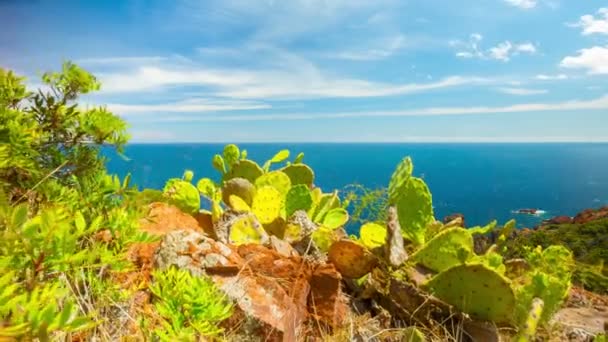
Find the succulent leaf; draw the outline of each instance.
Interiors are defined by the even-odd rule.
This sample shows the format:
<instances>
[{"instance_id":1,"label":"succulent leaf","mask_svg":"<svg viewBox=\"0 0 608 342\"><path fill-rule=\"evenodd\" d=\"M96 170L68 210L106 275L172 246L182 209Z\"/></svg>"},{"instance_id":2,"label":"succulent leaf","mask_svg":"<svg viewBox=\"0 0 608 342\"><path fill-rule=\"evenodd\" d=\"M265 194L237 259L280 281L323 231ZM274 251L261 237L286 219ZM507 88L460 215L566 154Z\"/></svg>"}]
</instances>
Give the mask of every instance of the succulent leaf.
<instances>
[{"instance_id":1,"label":"succulent leaf","mask_svg":"<svg viewBox=\"0 0 608 342\"><path fill-rule=\"evenodd\" d=\"M313 203L312 195L310 190L307 186L303 184L299 184L290 188L288 192L287 191L285 206L286 212L286 216L289 217L297 210L302 210L306 211L310 209Z\"/></svg>"},{"instance_id":2,"label":"succulent leaf","mask_svg":"<svg viewBox=\"0 0 608 342\"><path fill-rule=\"evenodd\" d=\"M436 272L441 272L447 269L462 263L462 259L468 260L473 254L473 239L471 234L464 228L449 228L442 231L429 241L419 250L411 256L412 260Z\"/></svg>"},{"instance_id":3,"label":"succulent leaf","mask_svg":"<svg viewBox=\"0 0 608 342\"><path fill-rule=\"evenodd\" d=\"M284 197L291 187L291 181L289 177L284 173L280 171L273 171L264 174L257 178L255 182L255 187L260 188L266 186L271 186L278 190Z\"/></svg>"},{"instance_id":4,"label":"succulent leaf","mask_svg":"<svg viewBox=\"0 0 608 342\"><path fill-rule=\"evenodd\" d=\"M331 229L336 229L345 225L348 221L349 217L348 213L345 209L341 208L335 208L328 211L323 220L323 226L327 227Z\"/></svg>"},{"instance_id":5,"label":"succulent leaf","mask_svg":"<svg viewBox=\"0 0 608 342\"><path fill-rule=\"evenodd\" d=\"M257 178L264 174L264 172L258 164L253 161L246 159L242 159L233 164L229 172L224 175L224 181L226 181L235 178L243 178L254 184Z\"/></svg>"},{"instance_id":6,"label":"succulent leaf","mask_svg":"<svg viewBox=\"0 0 608 342\"><path fill-rule=\"evenodd\" d=\"M285 174L287 174L291 181L292 185L304 184L308 186L312 186L314 182L314 173L312 169L308 166L304 164L299 163L297 164L292 164L281 169Z\"/></svg>"},{"instance_id":7,"label":"succulent leaf","mask_svg":"<svg viewBox=\"0 0 608 342\"><path fill-rule=\"evenodd\" d=\"M432 202L432 197L427 185L422 179L411 176L400 192L396 204L399 222L405 239L406 238L418 245L424 244L426 226L434 221L434 216Z\"/></svg>"},{"instance_id":8,"label":"succulent leaf","mask_svg":"<svg viewBox=\"0 0 608 342\"><path fill-rule=\"evenodd\" d=\"M373 249L378 247L382 247L385 243L387 235L387 228L379 224L370 222L365 224L360 227L360 232L359 234L361 243L369 249Z\"/></svg>"},{"instance_id":9,"label":"succulent leaf","mask_svg":"<svg viewBox=\"0 0 608 342\"><path fill-rule=\"evenodd\" d=\"M253 212L262 224L267 224L271 223L280 216L282 205L283 207L283 198L280 192L272 186L265 186L258 189L256 195L253 200L252 207Z\"/></svg>"},{"instance_id":10,"label":"succulent leaf","mask_svg":"<svg viewBox=\"0 0 608 342\"><path fill-rule=\"evenodd\" d=\"M410 157L405 157L399 164L395 170L390 180L388 189L389 203L391 204L395 204L400 194L405 191L405 187L413 171L413 164Z\"/></svg>"}]
</instances>

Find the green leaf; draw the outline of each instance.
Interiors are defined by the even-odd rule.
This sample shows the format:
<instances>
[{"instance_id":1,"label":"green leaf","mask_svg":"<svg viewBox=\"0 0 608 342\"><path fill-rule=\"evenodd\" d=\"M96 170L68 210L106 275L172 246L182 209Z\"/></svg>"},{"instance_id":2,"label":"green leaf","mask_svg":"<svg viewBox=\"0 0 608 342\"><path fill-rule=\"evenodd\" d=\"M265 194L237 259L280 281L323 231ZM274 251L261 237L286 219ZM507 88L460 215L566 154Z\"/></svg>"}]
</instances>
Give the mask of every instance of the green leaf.
<instances>
[{"instance_id":1,"label":"green leaf","mask_svg":"<svg viewBox=\"0 0 608 342\"><path fill-rule=\"evenodd\" d=\"M323 221L323 225L331 229L336 229L345 225L348 221L349 217L348 213L345 209L341 208L336 208L329 210Z\"/></svg>"},{"instance_id":2,"label":"green leaf","mask_svg":"<svg viewBox=\"0 0 608 342\"><path fill-rule=\"evenodd\" d=\"M11 219L11 225L14 227L20 227L24 225L27 220L28 216L28 208L27 204L20 204L13 209L13 211Z\"/></svg>"},{"instance_id":3,"label":"green leaf","mask_svg":"<svg viewBox=\"0 0 608 342\"><path fill-rule=\"evenodd\" d=\"M86 229L86 222L84 218L84 217L80 211L78 211L74 213L74 222L76 227L79 232L84 232Z\"/></svg>"}]
</instances>

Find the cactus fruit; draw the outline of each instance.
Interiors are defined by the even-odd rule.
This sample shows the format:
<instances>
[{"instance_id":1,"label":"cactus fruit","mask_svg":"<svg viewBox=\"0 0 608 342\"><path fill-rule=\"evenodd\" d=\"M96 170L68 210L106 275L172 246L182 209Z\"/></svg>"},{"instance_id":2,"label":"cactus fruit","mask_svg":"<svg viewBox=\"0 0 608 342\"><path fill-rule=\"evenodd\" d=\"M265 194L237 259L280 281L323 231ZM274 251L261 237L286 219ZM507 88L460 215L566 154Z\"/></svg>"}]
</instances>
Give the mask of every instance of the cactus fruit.
<instances>
[{"instance_id":1,"label":"cactus fruit","mask_svg":"<svg viewBox=\"0 0 608 342\"><path fill-rule=\"evenodd\" d=\"M194 175L193 171L189 170L185 170L184 175L183 173L182 179L187 182L191 182L194 176Z\"/></svg>"},{"instance_id":2,"label":"cactus fruit","mask_svg":"<svg viewBox=\"0 0 608 342\"><path fill-rule=\"evenodd\" d=\"M238 196L234 195L230 195L229 200L229 204L231 208L237 212L249 212L251 211L251 207L242 199Z\"/></svg>"},{"instance_id":3,"label":"cactus fruit","mask_svg":"<svg viewBox=\"0 0 608 342\"><path fill-rule=\"evenodd\" d=\"M245 159L246 160L240 160L233 164L231 169L225 174L223 180L226 181L235 178L245 178L254 185L256 179L261 176L264 172L257 163L253 161Z\"/></svg>"},{"instance_id":4,"label":"cactus fruit","mask_svg":"<svg viewBox=\"0 0 608 342\"><path fill-rule=\"evenodd\" d=\"M462 263L461 258L467 259L473 255L473 239L471 234L464 228L448 228L439 233L411 256L412 260L436 272L440 272ZM467 254L463 258L463 253Z\"/></svg>"},{"instance_id":5,"label":"cactus fruit","mask_svg":"<svg viewBox=\"0 0 608 342\"><path fill-rule=\"evenodd\" d=\"M163 194L169 199L169 203L177 207L186 213L193 214L197 212L200 208L200 196L196 187L190 183L180 179L170 179L166 184L163 190Z\"/></svg>"},{"instance_id":6,"label":"cactus fruit","mask_svg":"<svg viewBox=\"0 0 608 342\"><path fill-rule=\"evenodd\" d=\"M528 316L527 316L523 325L520 329L520 331L516 339L517 342L526 342L535 341L534 337L539 323L541 318L544 307L544 302L538 298L534 298L532 302L530 310Z\"/></svg>"},{"instance_id":7,"label":"cactus fruit","mask_svg":"<svg viewBox=\"0 0 608 342\"><path fill-rule=\"evenodd\" d=\"M253 199L256 193L256 188L251 182L244 178L233 178L229 180L224 182L222 189L222 199L226 204L230 204L229 200L232 195L240 197L248 206L252 206Z\"/></svg>"},{"instance_id":8,"label":"cactus fruit","mask_svg":"<svg viewBox=\"0 0 608 342\"><path fill-rule=\"evenodd\" d=\"M233 144L229 144L224 147L223 154L223 158L229 169L236 163L239 158L240 154L239 148L235 145Z\"/></svg>"},{"instance_id":9,"label":"cactus fruit","mask_svg":"<svg viewBox=\"0 0 608 342\"><path fill-rule=\"evenodd\" d=\"M226 173L226 169L225 165L224 160L221 155L217 154L213 156L212 162L212 166L223 175Z\"/></svg>"},{"instance_id":10,"label":"cactus fruit","mask_svg":"<svg viewBox=\"0 0 608 342\"><path fill-rule=\"evenodd\" d=\"M425 232L427 225L434 221L434 217L431 194L426 184L422 179L414 177L410 177L405 186L401 188L396 204L399 222L405 238L418 245L424 244L425 236Z\"/></svg>"},{"instance_id":11,"label":"cactus fruit","mask_svg":"<svg viewBox=\"0 0 608 342\"><path fill-rule=\"evenodd\" d=\"M265 186L258 189L256 195L253 200L252 207L253 212L262 224L267 224L271 223L280 216L281 210L283 206L283 198L280 192L272 186Z\"/></svg>"},{"instance_id":12,"label":"cactus fruit","mask_svg":"<svg viewBox=\"0 0 608 342\"><path fill-rule=\"evenodd\" d=\"M376 259L365 247L355 242L348 240L343 240L333 243L329 249L328 258L335 266L338 271L345 277L355 279L362 277L371 271L376 265Z\"/></svg>"},{"instance_id":13,"label":"cactus fruit","mask_svg":"<svg viewBox=\"0 0 608 342\"><path fill-rule=\"evenodd\" d=\"M328 211L323 220L323 226L327 227L331 229L336 229L341 227L345 225L348 221L349 217L348 213L345 209L341 208L335 208Z\"/></svg>"},{"instance_id":14,"label":"cactus fruit","mask_svg":"<svg viewBox=\"0 0 608 342\"><path fill-rule=\"evenodd\" d=\"M292 164L281 169L284 173L288 175L291 181L292 185L304 184L310 187L314 182L314 173L312 169L308 166L304 164L299 163L297 164Z\"/></svg>"},{"instance_id":15,"label":"cactus fruit","mask_svg":"<svg viewBox=\"0 0 608 342\"><path fill-rule=\"evenodd\" d=\"M254 185L258 188L265 186L271 186L278 190L284 197L291 187L291 181L289 177L284 173L280 171L273 171L264 174L257 178Z\"/></svg>"},{"instance_id":16,"label":"cactus fruit","mask_svg":"<svg viewBox=\"0 0 608 342\"><path fill-rule=\"evenodd\" d=\"M369 222L365 224L360 227L360 232L359 234L361 243L370 250L384 245L386 240L387 235L387 231L385 227L376 223Z\"/></svg>"},{"instance_id":17,"label":"cactus fruit","mask_svg":"<svg viewBox=\"0 0 608 342\"><path fill-rule=\"evenodd\" d=\"M246 216L242 216L236 219L232 224L230 228L229 241L236 245L251 243L265 244L270 240L267 234L260 224L256 221L254 217L248 215Z\"/></svg>"},{"instance_id":18,"label":"cactus fruit","mask_svg":"<svg viewBox=\"0 0 608 342\"><path fill-rule=\"evenodd\" d=\"M395 204L399 196L405 189L405 187L410 178L413 171L413 165L410 157L407 157L402 160L393 173L389 183L388 191L389 203L391 204Z\"/></svg>"},{"instance_id":19,"label":"cactus fruit","mask_svg":"<svg viewBox=\"0 0 608 342\"><path fill-rule=\"evenodd\" d=\"M306 185L300 184L290 188L286 196L285 206L286 212L286 216L290 217L295 211L300 210L308 211L311 207L313 202L311 192L309 188Z\"/></svg>"},{"instance_id":20,"label":"cactus fruit","mask_svg":"<svg viewBox=\"0 0 608 342\"><path fill-rule=\"evenodd\" d=\"M515 308L515 294L508 279L481 264L463 264L451 268L440 273L431 278L424 286L432 291L435 296L477 319L491 321L500 324L512 324L512 314Z\"/></svg>"}]
</instances>

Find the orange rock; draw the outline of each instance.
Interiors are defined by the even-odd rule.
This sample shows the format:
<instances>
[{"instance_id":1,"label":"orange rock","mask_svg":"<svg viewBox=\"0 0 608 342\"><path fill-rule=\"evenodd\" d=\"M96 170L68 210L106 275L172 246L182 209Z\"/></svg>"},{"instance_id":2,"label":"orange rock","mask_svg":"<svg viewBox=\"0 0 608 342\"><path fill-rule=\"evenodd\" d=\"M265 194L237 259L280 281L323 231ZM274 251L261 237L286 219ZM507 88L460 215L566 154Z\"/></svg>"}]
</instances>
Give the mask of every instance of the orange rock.
<instances>
[{"instance_id":1,"label":"orange rock","mask_svg":"<svg viewBox=\"0 0 608 342\"><path fill-rule=\"evenodd\" d=\"M344 323L348 308L344 297L341 290L341 276L332 264L324 264L316 268L313 273L310 281L311 291L309 298L309 312L321 321L333 327L337 327Z\"/></svg>"},{"instance_id":2,"label":"orange rock","mask_svg":"<svg viewBox=\"0 0 608 342\"><path fill-rule=\"evenodd\" d=\"M146 218L140 220L141 229L146 232L153 235L163 235L170 232L178 230L183 230L202 231L198 221L192 216L183 212L175 206L160 202L150 203L150 210Z\"/></svg>"}]
</instances>

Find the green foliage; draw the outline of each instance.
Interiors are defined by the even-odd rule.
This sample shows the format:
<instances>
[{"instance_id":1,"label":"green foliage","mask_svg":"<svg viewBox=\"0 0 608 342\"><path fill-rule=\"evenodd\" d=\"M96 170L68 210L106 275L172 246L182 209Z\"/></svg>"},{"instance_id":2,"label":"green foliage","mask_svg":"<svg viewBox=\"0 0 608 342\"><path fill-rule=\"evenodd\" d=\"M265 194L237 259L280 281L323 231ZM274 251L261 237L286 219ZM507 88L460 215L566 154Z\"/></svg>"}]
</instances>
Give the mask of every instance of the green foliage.
<instances>
[{"instance_id":1,"label":"green foliage","mask_svg":"<svg viewBox=\"0 0 608 342\"><path fill-rule=\"evenodd\" d=\"M193 214L199 211L200 207L200 195L198 190L191 182L175 178L167 181L167 182L163 190L164 195L168 198L169 203L174 205L184 212Z\"/></svg>"},{"instance_id":2,"label":"green foliage","mask_svg":"<svg viewBox=\"0 0 608 342\"><path fill-rule=\"evenodd\" d=\"M345 209L341 208L335 208L330 210L329 210L323 219L323 226L327 227L331 229L336 229L345 225L348 221L349 217L348 213Z\"/></svg>"},{"instance_id":3,"label":"green foliage","mask_svg":"<svg viewBox=\"0 0 608 342\"><path fill-rule=\"evenodd\" d=\"M386 227L372 222L361 225L359 235L361 243L370 250L379 247L383 246L386 242L387 235L387 231Z\"/></svg>"},{"instance_id":4,"label":"green foliage","mask_svg":"<svg viewBox=\"0 0 608 342\"><path fill-rule=\"evenodd\" d=\"M149 288L156 298L155 308L162 318L161 327L154 331L160 339L164 341L193 340L203 337L219 337L223 331L218 325L232 314L232 304L226 300L224 296L209 278L193 276L187 271L170 268L164 271L153 271L154 282Z\"/></svg>"},{"instance_id":5,"label":"green foliage","mask_svg":"<svg viewBox=\"0 0 608 342\"><path fill-rule=\"evenodd\" d=\"M286 210L286 216L289 217L297 210L302 210L306 211L310 209L313 203L312 198L311 192L307 186L303 184L299 184L294 186L290 188L286 196L286 200L285 204Z\"/></svg>"},{"instance_id":6,"label":"green foliage","mask_svg":"<svg viewBox=\"0 0 608 342\"><path fill-rule=\"evenodd\" d=\"M313 185L315 176L313 171L310 167L306 165L301 163L292 164L281 169L281 171L285 173L290 179L292 185L304 184L310 187Z\"/></svg>"},{"instance_id":7,"label":"green foliage","mask_svg":"<svg viewBox=\"0 0 608 342\"><path fill-rule=\"evenodd\" d=\"M344 188L345 195L344 198L344 207L348 208L350 213L350 221L353 223L358 223L362 224L368 221L375 222L386 221L386 211L388 203L387 188L371 189L359 184L351 184Z\"/></svg>"},{"instance_id":8,"label":"green foliage","mask_svg":"<svg viewBox=\"0 0 608 342\"><path fill-rule=\"evenodd\" d=\"M238 161L240 154L239 148L235 145L233 144L229 144L224 147L223 154L223 159L229 168L233 168L231 167Z\"/></svg>"},{"instance_id":9,"label":"green foliage","mask_svg":"<svg viewBox=\"0 0 608 342\"><path fill-rule=\"evenodd\" d=\"M271 159L265 162L263 168L265 172L269 172L271 165L276 163L280 163L284 161L288 158L290 154L289 150L284 149L275 154Z\"/></svg>"},{"instance_id":10,"label":"green foliage","mask_svg":"<svg viewBox=\"0 0 608 342\"><path fill-rule=\"evenodd\" d=\"M424 246L411 256L412 260L425 266L433 271L440 272L457 265L461 264L467 260L474 254L473 249L473 239L471 233L462 228L449 228L442 231L424 245Z\"/></svg>"},{"instance_id":11,"label":"green foliage","mask_svg":"<svg viewBox=\"0 0 608 342\"><path fill-rule=\"evenodd\" d=\"M247 205L251 206L254 198L256 194L256 188L251 182L246 179L242 178L232 178L224 183L221 192L222 198L225 203L230 205L230 196L236 196L242 199Z\"/></svg>"},{"instance_id":12,"label":"green foliage","mask_svg":"<svg viewBox=\"0 0 608 342\"><path fill-rule=\"evenodd\" d=\"M252 210L258 219L263 224L269 224L271 223L280 216L283 205L283 198L280 192L272 186L265 186L258 189L252 204Z\"/></svg>"},{"instance_id":13,"label":"green foliage","mask_svg":"<svg viewBox=\"0 0 608 342\"><path fill-rule=\"evenodd\" d=\"M264 174L256 179L255 184L258 189L264 186L271 186L278 190L284 197L292 186L290 178L284 173L280 171L273 171Z\"/></svg>"},{"instance_id":14,"label":"green foliage","mask_svg":"<svg viewBox=\"0 0 608 342\"><path fill-rule=\"evenodd\" d=\"M231 168L224 176L224 181L226 181L235 178L242 178L246 179L253 184L255 184L256 179L264 174L264 170L255 162L247 159L242 159L233 164Z\"/></svg>"},{"instance_id":15,"label":"green foliage","mask_svg":"<svg viewBox=\"0 0 608 342\"><path fill-rule=\"evenodd\" d=\"M390 180L388 188L388 196L390 204L396 204L401 193L406 192L406 186L412 174L413 170L413 164L410 157L405 157L397 167L394 172Z\"/></svg>"}]
</instances>

